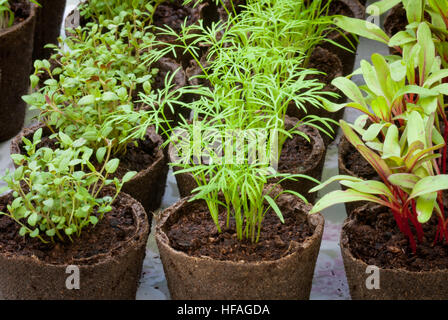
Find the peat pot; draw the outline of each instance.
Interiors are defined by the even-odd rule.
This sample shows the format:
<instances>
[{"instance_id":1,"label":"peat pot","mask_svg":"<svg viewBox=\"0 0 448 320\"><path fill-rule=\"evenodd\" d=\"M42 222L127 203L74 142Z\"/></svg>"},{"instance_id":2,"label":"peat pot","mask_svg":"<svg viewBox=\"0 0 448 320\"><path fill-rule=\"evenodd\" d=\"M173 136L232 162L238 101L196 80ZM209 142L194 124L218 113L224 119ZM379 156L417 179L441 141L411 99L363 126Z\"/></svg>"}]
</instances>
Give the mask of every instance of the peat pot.
<instances>
[{"instance_id":1,"label":"peat pot","mask_svg":"<svg viewBox=\"0 0 448 320\"><path fill-rule=\"evenodd\" d=\"M47 59L52 55L52 49L43 47L47 44L58 44L57 40L60 34L61 27L65 10L66 0L40 0L38 1L41 6L37 11L37 16L34 39L33 61Z\"/></svg>"},{"instance_id":2,"label":"peat pot","mask_svg":"<svg viewBox=\"0 0 448 320\"><path fill-rule=\"evenodd\" d=\"M346 175L354 177L361 178L367 180L378 180L380 179L374 168L373 168L351 144L344 136L342 136L338 146L338 167L340 175ZM346 212L349 217L356 208L360 207L368 203L364 201L357 201L355 202L349 202L345 203ZM344 186L340 187L344 190L348 189Z\"/></svg>"},{"instance_id":3,"label":"peat pot","mask_svg":"<svg viewBox=\"0 0 448 320\"><path fill-rule=\"evenodd\" d=\"M343 67L341 62L337 55L322 47L316 47L310 57L309 67L317 70L323 73L312 77L324 84L322 91L339 94L339 98L328 97L329 101L339 104L345 103L346 99L342 92L335 87L331 83L333 79L343 76ZM301 109L298 108L294 103L290 103L287 110L287 115L300 119L308 115L315 115L324 118L329 118L338 121L343 118L344 112L344 108L343 108L337 112L330 112L322 108L317 108L309 104L305 104L306 113ZM326 146L332 142L336 136L339 126L333 123L329 123L334 131L331 137L322 133L322 137Z\"/></svg>"},{"instance_id":4,"label":"peat pot","mask_svg":"<svg viewBox=\"0 0 448 320\"><path fill-rule=\"evenodd\" d=\"M114 204L111 212L107 213L101 221L93 228L84 230L81 236L73 242L44 245L37 239L23 238L18 234L20 227L8 217L4 216L0 217L0 297L7 299L21 300L28 299L36 300L59 299L63 300L74 299L88 300L135 299L145 255L147 239L150 230L146 213L141 204L125 193L121 193ZM11 193L0 198L0 204L2 208L12 200ZM116 220L120 221L120 225L113 224ZM74 278L79 274L79 282ZM95 249L95 243L101 244Z\"/></svg>"},{"instance_id":5,"label":"peat pot","mask_svg":"<svg viewBox=\"0 0 448 320\"><path fill-rule=\"evenodd\" d=\"M0 142L5 141L13 137L21 130L24 123L26 104L21 97L27 93L29 88L29 76L32 65L33 41L35 27L36 13L36 6L30 2L25 1L20 8L16 10L15 3L11 3L13 12L15 11L16 18L16 22L13 26L0 31Z\"/></svg>"},{"instance_id":6,"label":"peat pot","mask_svg":"<svg viewBox=\"0 0 448 320\"><path fill-rule=\"evenodd\" d=\"M389 260L395 260L411 249L402 247L396 247L392 245L384 244L383 240L387 233L380 235L380 241L374 240L378 235L375 229L379 225L379 221L372 221L377 218L390 222L392 218L384 219L384 213L391 218L393 214L383 207L376 205L369 204L355 209L354 217L362 216L373 222L366 224L355 219L347 218L343 226L340 243L345 269L352 299L357 300L448 300L448 270L445 262L442 269L414 270L404 267L394 267L376 266L374 261L380 257L390 257ZM429 239L423 250L417 243L417 252L423 252L416 257L412 258L412 253L406 253L411 257L410 261L416 261L420 260L419 264L428 264L426 256L431 256L431 251L444 250L440 244L437 248L432 248L433 240ZM361 258L355 252L374 252L367 258ZM395 231L391 230L392 238L397 237L398 230L395 226ZM381 248L374 251L372 247L379 247ZM408 243L405 239L399 243ZM365 262L366 259L373 260Z\"/></svg>"},{"instance_id":7,"label":"peat pot","mask_svg":"<svg viewBox=\"0 0 448 320\"><path fill-rule=\"evenodd\" d=\"M188 228L189 232L179 232L194 234L203 227L207 230L211 230L210 237L219 237L210 217L202 217L197 224L190 218L199 211L209 216L206 204L201 201L190 202L188 197L181 200L167 209L162 213L156 229L156 239L172 299L201 300L218 300L225 299L242 300L251 299L255 300L274 299L309 299L315 265L321 241L324 225L324 219L321 214L307 215L311 207L292 195L281 195L277 202L287 222L292 217L301 221L301 225L306 223L312 230L310 236L306 237L302 242L292 241L285 243L281 241L282 232L276 230L278 239L282 244L285 251L280 258L268 261L223 260L202 255L194 256L174 248L170 234L179 235L176 231L172 232L173 225L181 220L180 224L189 223L184 228ZM175 242L180 245L187 246L202 241L196 238L190 243ZM279 202L283 201L290 204L290 209L287 213ZM233 236L234 242L241 243ZM274 213L270 212L277 219Z\"/></svg>"},{"instance_id":8,"label":"peat pot","mask_svg":"<svg viewBox=\"0 0 448 320\"><path fill-rule=\"evenodd\" d=\"M127 171L137 171L138 173L131 180L124 184L122 191L129 194L141 203L145 209L151 222L152 216L152 212L159 208L164 194L168 171L167 158L164 151L160 147L162 143L162 138L156 134L154 128L149 128L146 136L146 140L139 144L139 148L134 148L130 147L125 158L120 159L120 165L117 171L119 177L124 175ZM51 134L50 129L41 123L28 128L23 129L21 133L14 138L11 143L11 154L23 154L23 147L22 136L32 140L33 133L39 128L43 128L43 134L42 145L46 143L55 148L55 142L48 138ZM137 168L132 168L138 161L144 164L139 166L140 170ZM150 157L150 161L145 159Z\"/></svg>"},{"instance_id":9,"label":"peat pot","mask_svg":"<svg viewBox=\"0 0 448 320\"><path fill-rule=\"evenodd\" d=\"M344 76L351 74L353 72L356 56L356 52L358 43L355 37L348 32L341 33L337 31L332 31L327 37L331 40L346 48L350 49L351 52L328 42L324 41L321 45L339 57L342 63ZM365 19L365 7L357 0L332 0L329 14L338 15L342 15L363 20Z\"/></svg>"}]
</instances>

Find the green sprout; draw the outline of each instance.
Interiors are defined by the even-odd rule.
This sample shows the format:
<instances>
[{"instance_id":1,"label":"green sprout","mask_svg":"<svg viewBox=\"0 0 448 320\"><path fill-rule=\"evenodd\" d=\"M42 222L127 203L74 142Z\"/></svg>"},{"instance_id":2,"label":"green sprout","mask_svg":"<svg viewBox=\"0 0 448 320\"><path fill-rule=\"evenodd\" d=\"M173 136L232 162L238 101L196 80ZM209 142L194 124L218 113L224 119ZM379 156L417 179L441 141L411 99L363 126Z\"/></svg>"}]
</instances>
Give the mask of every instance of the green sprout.
<instances>
[{"instance_id":1,"label":"green sprout","mask_svg":"<svg viewBox=\"0 0 448 320\"><path fill-rule=\"evenodd\" d=\"M34 134L32 141L23 138L25 154L15 154L11 157L18 168L13 172L7 171L1 179L8 184L5 189L12 189L13 201L7 205L7 212L0 212L0 214L8 216L21 226L20 231L21 236L28 235L33 238L37 238L44 243L58 241L73 240L73 236L79 237L84 229L90 225L95 226L104 216L108 212L112 211L112 205L121 190L123 184L131 179L137 173L133 172L128 173L121 179L111 177L118 168L119 160L110 158L111 146L108 147L107 157L102 167L97 170L90 160L94 151L86 146L86 140L82 138L74 141L63 133L59 133L64 149L37 148L41 141L42 135L42 129L38 129ZM104 191L107 186L113 187L109 193Z\"/></svg>"}]
</instances>

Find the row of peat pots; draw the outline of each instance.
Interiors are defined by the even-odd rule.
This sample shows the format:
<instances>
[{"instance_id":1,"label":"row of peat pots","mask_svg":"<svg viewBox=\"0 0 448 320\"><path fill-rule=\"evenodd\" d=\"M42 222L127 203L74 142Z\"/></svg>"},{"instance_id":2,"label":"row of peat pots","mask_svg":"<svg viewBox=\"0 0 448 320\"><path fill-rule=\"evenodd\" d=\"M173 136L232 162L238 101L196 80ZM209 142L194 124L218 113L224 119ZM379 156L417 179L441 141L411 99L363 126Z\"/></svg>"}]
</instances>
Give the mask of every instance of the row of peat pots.
<instances>
[{"instance_id":1,"label":"row of peat pots","mask_svg":"<svg viewBox=\"0 0 448 320\"><path fill-rule=\"evenodd\" d=\"M97 227L95 233L84 233L78 244L58 245L50 248L37 240L19 237L18 226L5 217L0 219L1 244L0 265L0 297L8 299L135 299L152 220L152 213L160 207L166 183L169 162L167 149L161 150L162 139L150 129L137 150L129 150L125 159L120 159L119 178L131 167L139 171L135 177L124 185L123 192L114 204L113 209ZM273 213L272 218L265 221L263 235L265 244L262 252L254 245L240 243L230 231L217 235L204 202L187 202L195 183L191 176L182 174L176 176L182 200L165 210L158 220L156 235L172 299L308 299L324 226L324 218L319 214L308 216L311 207L292 196L282 195L278 201L286 222L283 226ZM327 147L331 140L310 126L299 128L311 138L309 142L299 136L286 142L280 161L280 169L285 172L308 175L320 181ZM326 73L320 80L327 82L327 91L337 92L330 83L335 78L352 72L355 57L354 53L343 52L329 46L316 48L309 65ZM15 83L14 101L5 105L21 106L20 98L28 89L28 78L33 48L14 49L28 54L20 55L21 62L15 62L19 57L7 52L9 70L23 71ZM29 18L0 34L13 42L30 45L33 40L24 36L32 34L37 7L25 6L28 10ZM52 148L56 143L49 138L51 132L41 124L23 130L11 142L11 154L24 154L23 137L31 140L38 129L43 129L41 146ZM365 9L356 1L336 0L333 14L342 13L361 18ZM59 22L65 5L41 1L44 8L61 11L55 19L56 13L41 13L43 21ZM52 39L35 40L37 48L57 37L59 26L48 26L36 32L36 39L49 35L49 30L55 30ZM185 58L177 61L186 68L176 78L177 85L181 86L189 82L185 74L195 74L194 66L185 65ZM177 63L165 57L157 66L162 73L177 70ZM306 195L312 184L303 183L282 186ZM73 13L65 20L68 28L80 23L78 14ZM23 115L16 127L3 135L3 140L15 135L23 124ZM0 197L0 212L11 202L11 194ZM286 125L294 127L300 114L291 112ZM76 289L76 280L69 277L71 272L80 276L80 290L67 290L71 286ZM23 30L27 24L29 29L24 35L11 36L13 30ZM250 252L248 261L243 262L239 252ZM230 260L223 259L226 250L234 251ZM330 34L336 42L344 41L338 34ZM39 52L34 58L48 57L48 53ZM3 79L12 78L3 71ZM320 114L335 118L333 114ZM314 202L314 197L310 196L308 200ZM8 115L14 112L1 112ZM1 108L6 110L2 101ZM7 120L12 126L13 120Z\"/></svg>"},{"instance_id":2,"label":"row of peat pots","mask_svg":"<svg viewBox=\"0 0 448 320\"><path fill-rule=\"evenodd\" d=\"M45 45L51 43L56 44L64 14L66 0L40 0L41 8L37 6L28 0L9 0L15 18L12 25L0 31L0 142L10 139L20 131L24 123L26 105L21 97L29 91L29 76L32 70L32 61L39 59L47 59L50 55L50 49L44 49Z\"/></svg>"},{"instance_id":3,"label":"row of peat pots","mask_svg":"<svg viewBox=\"0 0 448 320\"><path fill-rule=\"evenodd\" d=\"M324 220L322 214L308 215L311 207L292 195L282 194L277 201L285 221L283 225L274 214L266 216L260 240L263 246L239 242L231 229L218 234L205 203L200 201L188 202L191 192L195 187L194 179L188 174L178 174L176 178L182 199L157 216L156 239L172 299L308 299L324 227ZM97 227L96 233L85 233L76 245L57 245L49 249L40 242L18 237L18 225L0 217L1 246L0 259L0 295L7 299L135 299L152 222L152 213L159 208L165 187L171 146L161 151L162 138L149 130L140 150L131 150L116 175L129 170L125 165L139 163L139 173L127 183L110 212ZM360 203L347 206L349 217L343 227L341 238L341 248L352 298L360 299L447 298L448 287L443 284L447 278L446 271L430 271L422 259L409 260L405 254L397 251L404 239L394 233L391 215L383 208ZM286 172L306 174L320 180L327 146L331 140L309 127L300 127L311 138L309 142L300 138L287 140L278 167ZM352 73L355 55L326 46L316 48L310 62L311 66L326 72L327 90L336 91L330 83L333 78ZM27 10L22 22L0 33L2 82L6 72L10 83L14 75L11 67L18 55L2 51L23 40L26 36L11 37L12 32L28 28L26 35L34 34L33 28L36 17L36 7L24 6ZM367 178L375 177L346 141L342 140L339 147L340 173ZM11 143L11 152L17 154L23 153L22 137L31 138L39 127L43 129L42 145L49 147L53 145L48 130L38 125L21 132ZM338 0L336 8L354 17L364 17L364 8L355 0ZM27 79L31 66L32 47L20 47L17 52L29 53L28 58L14 67L16 73L23 68L23 79ZM369 265L379 266L380 289L367 285ZM311 186L302 183L282 186L306 195ZM10 100L8 104L18 108L20 98L28 89L27 83L15 94L16 102ZM302 115L291 112L286 124L293 126ZM5 195L0 200L0 212L11 202L11 195ZM2 117L10 113L1 100ZM434 248L422 248L422 254L430 255ZM45 4L55 10L57 5L41 1L45 9ZM76 274L80 277L80 287L77 291ZM334 33L335 41L346 39ZM14 82L15 88L20 89L20 79ZM11 130L4 139L17 133ZM447 263L439 260L434 267ZM382 225L376 230L372 225ZM34 42L28 37L27 44ZM183 66L190 71L192 66ZM343 115L330 116L335 119ZM46 38L43 43L52 42ZM390 256L397 257L391 262Z\"/></svg>"}]
</instances>

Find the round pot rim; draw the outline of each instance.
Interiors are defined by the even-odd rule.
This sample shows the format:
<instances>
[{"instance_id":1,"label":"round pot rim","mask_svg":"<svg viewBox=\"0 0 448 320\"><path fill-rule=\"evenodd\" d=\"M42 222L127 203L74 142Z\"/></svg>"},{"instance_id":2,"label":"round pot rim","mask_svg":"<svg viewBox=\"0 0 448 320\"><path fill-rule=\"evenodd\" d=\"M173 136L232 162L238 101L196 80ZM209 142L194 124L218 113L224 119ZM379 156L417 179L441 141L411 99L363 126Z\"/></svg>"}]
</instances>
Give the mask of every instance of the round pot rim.
<instances>
[{"instance_id":1,"label":"round pot rim","mask_svg":"<svg viewBox=\"0 0 448 320\"><path fill-rule=\"evenodd\" d=\"M40 128L46 128L46 124L40 122L28 127L23 129L19 134L15 136L11 142L10 149L10 154L20 154L20 150L19 147L22 142L22 138L32 134ZM165 156L163 149L161 147L163 140L159 134L155 133L154 127L149 127L147 131L148 134L154 134L160 141L159 147L156 155L156 159L152 163L152 164L144 169L139 171L130 181L145 176L147 172L153 170L160 162L164 160Z\"/></svg>"},{"instance_id":2,"label":"round pot rim","mask_svg":"<svg viewBox=\"0 0 448 320\"><path fill-rule=\"evenodd\" d=\"M22 27L27 24L35 18L37 11L37 7L35 4L31 3L29 3L30 7L30 12L28 17L23 21L19 23L0 31L0 37L2 37L6 35L11 34L15 32Z\"/></svg>"},{"instance_id":3,"label":"round pot rim","mask_svg":"<svg viewBox=\"0 0 448 320\"><path fill-rule=\"evenodd\" d=\"M115 260L130 248L129 244L137 239L140 235L144 235L145 233L150 231L147 216L144 209L140 203L129 195L123 192L120 192L117 198L130 201L134 220L136 225L135 227L135 231L126 241L121 241L121 245L116 246L112 248L106 253L99 253L87 258L78 259L71 262L71 264L75 264L80 267L91 268L97 267L103 265L108 264L110 260ZM33 255L29 256L17 254L0 250L0 256L3 256L8 259L14 259L18 261L23 261L29 263L35 264L37 263L48 268L57 268L64 267L69 263L52 263L46 262ZM12 193L10 192L0 197L0 199L4 198L10 195ZM90 261L96 259L98 260L93 263L87 263Z\"/></svg>"},{"instance_id":4,"label":"round pot rim","mask_svg":"<svg viewBox=\"0 0 448 320\"><path fill-rule=\"evenodd\" d=\"M357 264L361 264L367 268L369 266L366 262L361 259L354 257L350 249L350 246L345 229L345 226L349 224L352 219L349 217L347 217L344 222L341 230L341 234L339 243L342 250L348 259L349 258L353 262ZM384 268L379 266L375 266L382 272L398 272L414 276L417 276L423 274L435 274L439 273L444 275L448 274L448 269L427 270L417 271L412 271L401 267L399 268ZM356 211L360 211L366 209L367 207L371 207L376 208L382 206L374 204L368 203L364 205L355 209L353 215L356 215Z\"/></svg>"},{"instance_id":5,"label":"round pot rim","mask_svg":"<svg viewBox=\"0 0 448 320\"><path fill-rule=\"evenodd\" d=\"M312 236L308 237L301 243L290 241L296 246L294 252L275 260L263 261L241 261L219 260L206 256L199 257L188 255L187 253L174 249L169 243L169 238L163 230L163 227L171 215L182 208L183 206L188 205L192 196L188 196L180 200L163 211L158 218L156 228L155 237L159 245L162 245L166 247L168 251L172 252L173 254L182 256L183 258L192 259L198 262L203 262L205 263L210 262L231 267L236 266L254 267L263 266L276 265L284 261L292 259L296 256L300 255L302 251L308 249L314 242L319 241L320 237L323 233L324 226L325 222L322 213L316 213L312 215L307 214L308 222L312 224L315 228ZM311 205L303 203L307 211L311 210Z\"/></svg>"},{"instance_id":6,"label":"round pot rim","mask_svg":"<svg viewBox=\"0 0 448 320\"><path fill-rule=\"evenodd\" d=\"M314 161L310 162L308 167L302 169L304 170L296 170L296 168L290 168L294 170L282 170L279 172L287 172L289 173L300 174L304 172L309 172L313 170L318 167L320 162L325 155L326 147L321 134L319 130L312 126L306 125L301 125L295 129L301 130L299 129L304 128L309 128L313 132L318 134L316 135L308 135L311 141L309 142L312 146L312 151L308 153L307 161L310 159L317 159ZM285 123L286 124L290 123L294 125L301 120L287 115L286 114Z\"/></svg>"}]
</instances>

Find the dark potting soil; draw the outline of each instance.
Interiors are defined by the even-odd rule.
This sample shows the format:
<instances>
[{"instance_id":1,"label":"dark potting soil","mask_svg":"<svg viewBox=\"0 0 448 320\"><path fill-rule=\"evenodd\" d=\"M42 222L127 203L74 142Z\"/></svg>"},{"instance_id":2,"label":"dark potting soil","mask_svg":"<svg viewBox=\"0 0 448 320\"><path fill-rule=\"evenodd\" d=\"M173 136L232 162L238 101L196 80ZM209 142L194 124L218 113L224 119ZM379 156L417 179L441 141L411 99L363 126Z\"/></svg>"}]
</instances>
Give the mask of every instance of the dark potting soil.
<instances>
[{"instance_id":1,"label":"dark potting soil","mask_svg":"<svg viewBox=\"0 0 448 320\"><path fill-rule=\"evenodd\" d=\"M391 9L390 13L385 21L384 26L386 32L390 37L401 31L405 31L408 24L407 15L406 11L401 3L400 4ZM424 16L427 21L431 21L431 16L425 11Z\"/></svg>"},{"instance_id":2,"label":"dark potting soil","mask_svg":"<svg viewBox=\"0 0 448 320\"><path fill-rule=\"evenodd\" d=\"M340 1L335 1L333 0L330 5L329 7L328 14L329 16L334 15L341 15L354 18L354 14L352 10L344 3Z\"/></svg>"},{"instance_id":3,"label":"dark potting soil","mask_svg":"<svg viewBox=\"0 0 448 320\"><path fill-rule=\"evenodd\" d=\"M346 167L346 168L357 175L358 177L363 178L369 180L378 180L379 178L377 173L373 167L369 164L355 148L349 143L349 148L347 152L346 151L343 159Z\"/></svg>"},{"instance_id":4,"label":"dark potting soil","mask_svg":"<svg viewBox=\"0 0 448 320\"><path fill-rule=\"evenodd\" d=\"M86 227L82 232L80 237L72 236L73 242L68 239L64 242L55 239L55 243L51 243L45 244L36 238L24 237L19 235L20 226L7 216L0 216L0 251L23 256L36 256L42 261L52 264L73 264L82 259L93 258L86 263L91 264L97 263L97 259L93 259L94 256L100 254L106 254L117 248L133 236L136 230L132 209L125 201L121 201L118 197L117 200L113 205L112 211L105 214L102 220L95 226ZM11 203L13 199L11 194L8 199L4 198L0 205L0 211L7 212L6 205Z\"/></svg>"},{"instance_id":5,"label":"dark potting soil","mask_svg":"<svg viewBox=\"0 0 448 320\"><path fill-rule=\"evenodd\" d=\"M195 10L189 6L183 6L181 0L176 0L174 1L168 1L159 5L156 10L154 14L153 20L156 27L163 27L167 26L173 29L174 31L179 32L181 31L185 18L190 18ZM191 19L187 19L187 26L192 23Z\"/></svg>"},{"instance_id":6,"label":"dark potting soil","mask_svg":"<svg viewBox=\"0 0 448 320\"><path fill-rule=\"evenodd\" d=\"M295 134L293 138L287 139L283 146L282 151L279 162L279 171L283 172L286 171L293 171L290 169L295 168L306 167L309 156L313 149L311 143L301 136Z\"/></svg>"},{"instance_id":7,"label":"dark potting soil","mask_svg":"<svg viewBox=\"0 0 448 320\"><path fill-rule=\"evenodd\" d=\"M413 254L407 237L400 232L397 226L392 213L387 208L381 207L377 207L374 209L371 208L362 212L355 217L356 223L352 224L346 229L350 245L350 250L354 257L358 258L370 265L375 265L383 268L390 269L402 268L411 271L424 271L442 269L448 269L448 244L445 242L434 243L436 233L437 221L435 216L427 223L423 225L424 234L423 241L417 243L417 253Z\"/></svg>"},{"instance_id":8,"label":"dark potting soil","mask_svg":"<svg viewBox=\"0 0 448 320\"><path fill-rule=\"evenodd\" d=\"M28 18L30 14L30 2L27 0L11 0L13 1L9 1L11 10L14 12L14 20L13 25L19 24Z\"/></svg>"},{"instance_id":9,"label":"dark potting soil","mask_svg":"<svg viewBox=\"0 0 448 320\"><path fill-rule=\"evenodd\" d=\"M115 174L116 177L122 178L127 172L131 171L135 171L139 172L149 167L156 159L157 151L160 145L155 143L148 138L144 140L140 140L138 143L138 147L129 143L128 150L125 155L119 157L120 161L120 165Z\"/></svg>"},{"instance_id":10,"label":"dark potting soil","mask_svg":"<svg viewBox=\"0 0 448 320\"><path fill-rule=\"evenodd\" d=\"M128 144L127 152L119 157L120 164L117 170L112 176L121 179L128 171L134 171L139 172L151 166L156 160L159 144L153 142L147 134L144 140L138 140L138 147L131 143ZM54 150L59 147L56 139L51 139L47 136L43 136L40 143L37 147L39 148L46 147ZM99 165L93 156L92 162L95 167L99 167ZM26 153L21 144L21 153L24 154Z\"/></svg>"},{"instance_id":11,"label":"dark potting soil","mask_svg":"<svg viewBox=\"0 0 448 320\"><path fill-rule=\"evenodd\" d=\"M333 87L331 83L334 78L338 77L341 70L338 70L335 66L332 59L327 55L327 51L320 48L316 48L313 52L308 67L318 70L323 73L312 76L313 79L317 79L320 82Z\"/></svg>"},{"instance_id":12,"label":"dark potting soil","mask_svg":"<svg viewBox=\"0 0 448 320\"><path fill-rule=\"evenodd\" d=\"M407 18L406 11L402 5L400 5L393 8L384 25L385 29L389 36L392 36L401 31L405 30L408 23Z\"/></svg>"},{"instance_id":13,"label":"dark potting soil","mask_svg":"<svg viewBox=\"0 0 448 320\"><path fill-rule=\"evenodd\" d=\"M314 229L308 222L305 214L297 214L295 206L299 200L295 198L293 202L281 201L277 202L286 222L282 224L277 215L271 210L267 213L263 222L259 242L255 244L248 240L238 241L233 218L228 229L225 226L226 215L223 209L219 217L222 233L218 233L217 229L211 218L206 206L196 206L186 213L172 225L166 233L170 241L170 245L175 249L197 257L206 256L223 261L272 261L288 255L291 242L295 241L301 243L308 237L312 236Z\"/></svg>"},{"instance_id":14,"label":"dark potting soil","mask_svg":"<svg viewBox=\"0 0 448 320\"><path fill-rule=\"evenodd\" d=\"M330 5L328 11L328 16L336 15L340 15L349 17L354 18L355 16L352 10L344 3L340 1L335 1L333 0ZM337 37L340 33L336 30L334 30L327 34L327 38L332 38ZM333 26L331 27L335 27L337 26Z\"/></svg>"},{"instance_id":15,"label":"dark potting soil","mask_svg":"<svg viewBox=\"0 0 448 320\"><path fill-rule=\"evenodd\" d=\"M46 70L42 72L36 75L39 79L39 86L42 87L46 84L44 84L45 81L50 79L51 78L49 72ZM56 59L49 58L48 60L50 64L50 69L52 72L55 68L60 67L60 64L58 60ZM57 81L59 81L60 77L60 76L58 73L57 75L53 75L53 78Z\"/></svg>"}]
</instances>

